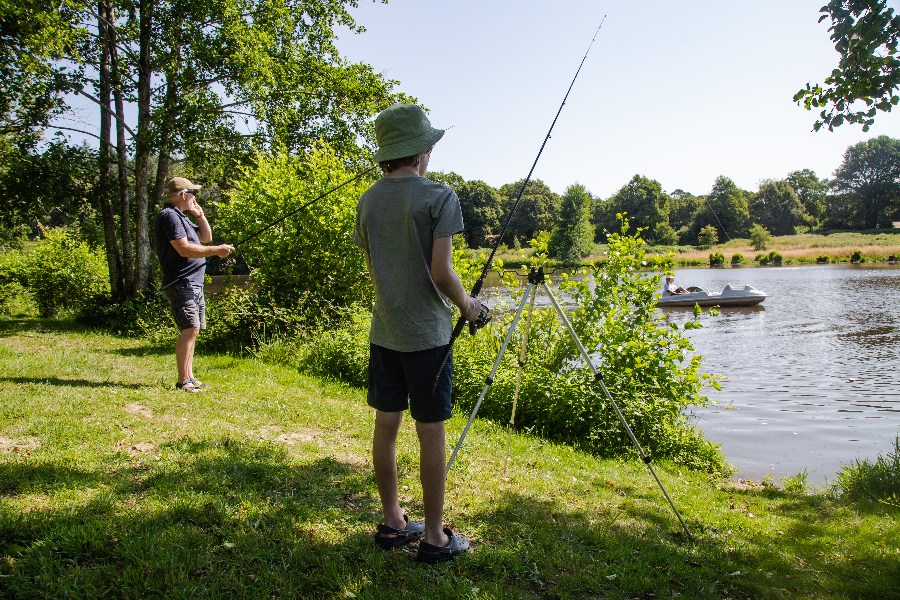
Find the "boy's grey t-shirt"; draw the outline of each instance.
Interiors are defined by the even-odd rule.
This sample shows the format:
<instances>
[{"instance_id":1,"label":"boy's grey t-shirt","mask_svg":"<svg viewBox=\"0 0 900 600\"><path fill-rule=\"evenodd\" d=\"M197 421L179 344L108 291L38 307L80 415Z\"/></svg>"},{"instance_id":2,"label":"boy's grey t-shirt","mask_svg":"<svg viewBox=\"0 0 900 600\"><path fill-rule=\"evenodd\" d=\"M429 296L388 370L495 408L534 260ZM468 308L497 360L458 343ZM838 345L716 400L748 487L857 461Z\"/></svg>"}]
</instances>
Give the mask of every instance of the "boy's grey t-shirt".
<instances>
[{"instance_id":1,"label":"boy's grey t-shirt","mask_svg":"<svg viewBox=\"0 0 900 600\"><path fill-rule=\"evenodd\" d=\"M356 223L352 241L367 252L376 294L369 340L373 344L404 353L447 345L452 331L451 307L448 299L438 289L430 276L433 240L461 232L464 227L458 198L450 188L423 177L381 178L363 194L358 202Z\"/></svg>"}]
</instances>

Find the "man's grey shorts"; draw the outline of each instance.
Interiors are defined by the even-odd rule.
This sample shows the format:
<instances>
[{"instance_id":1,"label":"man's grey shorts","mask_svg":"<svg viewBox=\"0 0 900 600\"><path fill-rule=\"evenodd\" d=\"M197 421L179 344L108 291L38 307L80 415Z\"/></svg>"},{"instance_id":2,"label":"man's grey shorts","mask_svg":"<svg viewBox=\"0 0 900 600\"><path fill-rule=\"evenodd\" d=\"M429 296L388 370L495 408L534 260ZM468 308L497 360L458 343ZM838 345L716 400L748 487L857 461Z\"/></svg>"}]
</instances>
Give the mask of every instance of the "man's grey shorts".
<instances>
[{"instance_id":1,"label":"man's grey shorts","mask_svg":"<svg viewBox=\"0 0 900 600\"><path fill-rule=\"evenodd\" d=\"M190 328L205 329L205 302L203 285L191 283L187 281L180 281L162 291L169 302L174 320L181 331Z\"/></svg>"}]
</instances>

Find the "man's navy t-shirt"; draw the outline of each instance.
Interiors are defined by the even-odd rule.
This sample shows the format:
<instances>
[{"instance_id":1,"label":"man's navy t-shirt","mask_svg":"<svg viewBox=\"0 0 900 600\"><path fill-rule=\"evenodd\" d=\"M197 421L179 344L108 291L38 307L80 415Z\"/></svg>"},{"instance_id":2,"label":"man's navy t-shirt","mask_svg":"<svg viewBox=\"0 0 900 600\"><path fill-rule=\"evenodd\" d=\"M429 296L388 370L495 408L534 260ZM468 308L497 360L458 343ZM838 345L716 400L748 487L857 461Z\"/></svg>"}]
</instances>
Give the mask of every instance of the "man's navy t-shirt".
<instances>
[{"instance_id":1,"label":"man's navy t-shirt","mask_svg":"<svg viewBox=\"0 0 900 600\"><path fill-rule=\"evenodd\" d=\"M199 226L190 221L183 212L167 202L160 211L155 222L155 237L157 254L163 271L163 286L182 278L194 284L202 285L204 281L205 269L205 260L201 258L190 258L182 257L171 244L172 240L186 238L189 242L200 245L198 234ZM192 273L184 275L194 268L198 269Z\"/></svg>"}]
</instances>

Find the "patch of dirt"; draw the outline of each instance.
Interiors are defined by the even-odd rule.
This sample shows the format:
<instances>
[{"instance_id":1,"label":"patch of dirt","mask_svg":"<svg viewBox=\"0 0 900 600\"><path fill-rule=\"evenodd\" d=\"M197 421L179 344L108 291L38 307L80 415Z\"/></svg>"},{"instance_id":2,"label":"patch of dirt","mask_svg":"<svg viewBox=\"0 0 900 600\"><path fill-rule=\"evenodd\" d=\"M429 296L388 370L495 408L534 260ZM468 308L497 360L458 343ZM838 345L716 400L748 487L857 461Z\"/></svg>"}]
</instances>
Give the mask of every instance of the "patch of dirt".
<instances>
[{"instance_id":1,"label":"patch of dirt","mask_svg":"<svg viewBox=\"0 0 900 600\"><path fill-rule=\"evenodd\" d=\"M764 489L767 485L763 482L754 482L750 480L725 480L718 485L718 489L725 491L731 489L743 491L750 490L759 490Z\"/></svg>"},{"instance_id":2,"label":"patch of dirt","mask_svg":"<svg viewBox=\"0 0 900 600\"><path fill-rule=\"evenodd\" d=\"M303 432L291 432L282 434L275 438L276 441L292 446L300 442L311 442L320 436L307 431Z\"/></svg>"},{"instance_id":3,"label":"patch of dirt","mask_svg":"<svg viewBox=\"0 0 900 600\"><path fill-rule=\"evenodd\" d=\"M29 452L40 447L41 443L40 439L32 437L26 437L17 439L13 439L0 434L0 453L8 453Z\"/></svg>"},{"instance_id":4,"label":"patch of dirt","mask_svg":"<svg viewBox=\"0 0 900 600\"><path fill-rule=\"evenodd\" d=\"M152 453L156 446L155 444L147 442L143 442L132 445L124 439L117 441L114 445L114 447L121 449L127 452L133 457Z\"/></svg>"},{"instance_id":5,"label":"patch of dirt","mask_svg":"<svg viewBox=\"0 0 900 600\"><path fill-rule=\"evenodd\" d=\"M130 403L125 405L125 411L132 414L137 414L149 419L153 419L153 411L139 403Z\"/></svg>"}]
</instances>

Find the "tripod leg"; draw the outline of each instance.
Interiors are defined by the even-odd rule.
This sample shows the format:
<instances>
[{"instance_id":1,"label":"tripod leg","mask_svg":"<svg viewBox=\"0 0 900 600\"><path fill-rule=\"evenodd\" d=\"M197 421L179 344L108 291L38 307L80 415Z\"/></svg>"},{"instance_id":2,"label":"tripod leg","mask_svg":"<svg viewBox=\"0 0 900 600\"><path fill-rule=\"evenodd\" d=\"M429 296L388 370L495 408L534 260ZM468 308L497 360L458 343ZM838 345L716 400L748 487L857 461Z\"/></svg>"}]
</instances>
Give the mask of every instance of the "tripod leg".
<instances>
[{"instance_id":1,"label":"tripod leg","mask_svg":"<svg viewBox=\"0 0 900 600\"><path fill-rule=\"evenodd\" d=\"M656 473L651 464L651 458L645 453L633 432L607 388L601 376L571 325L569 320L550 289L544 281L543 285L554 306L573 340L576 344L592 372L596 381L598 381L607 398L615 410L619 419L629 435L633 443L639 452L641 459L647 466L681 524L689 540L695 541L683 519Z\"/></svg>"},{"instance_id":2,"label":"tripod leg","mask_svg":"<svg viewBox=\"0 0 900 600\"><path fill-rule=\"evenodd\" d=\"M510 453L511 439L511 434L514 428L517 403L521 383L522 375L524 369L527 350L528 337L530 329L535 297L537 289L533 286L531 294L528 313L526 319L526 324L522 342L518 364L518 369L516 385L508 431L507 448L503 468L505 474Z\"/></svg>"},{"instance_id":3,"label":"tripod leg","mask_svg":"<svg viewBox=\"0 0 900 600\"><path fill-rule=\"evenodd\" d=\"M451 467L469 429L472 424L477 413L489 388L494 381L494 377L514 331L518 321L524 309L528 296L535 284L530 283L524 294L510 327L497 358L490 373L486 379L486 383L480 396L461 435L447 464L446 472L449 473Z\"/></svg>"}]
</instances>

